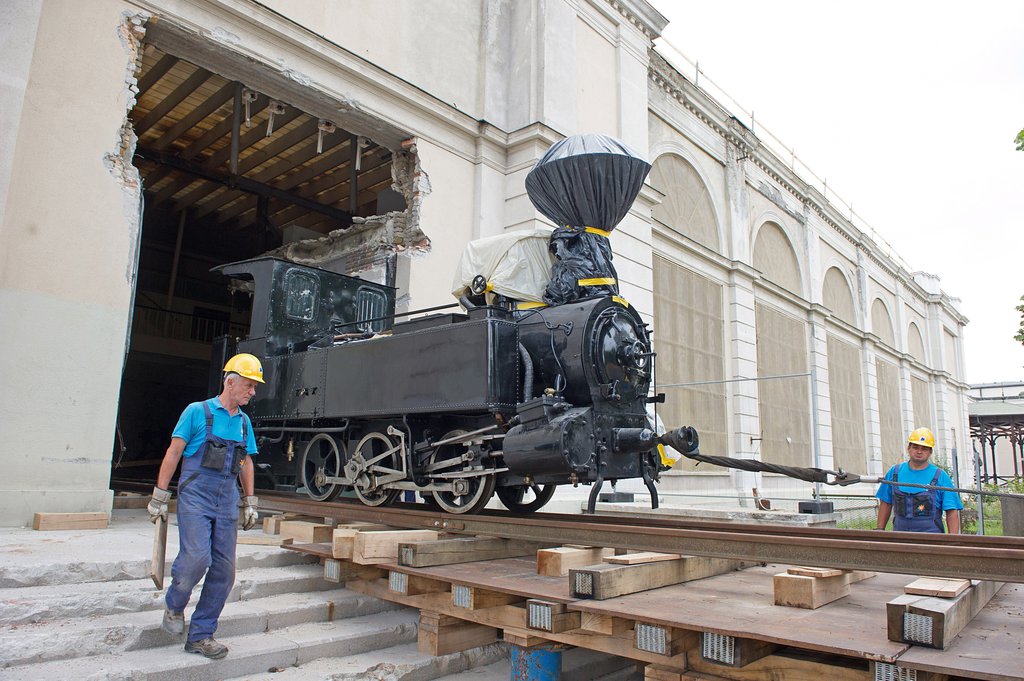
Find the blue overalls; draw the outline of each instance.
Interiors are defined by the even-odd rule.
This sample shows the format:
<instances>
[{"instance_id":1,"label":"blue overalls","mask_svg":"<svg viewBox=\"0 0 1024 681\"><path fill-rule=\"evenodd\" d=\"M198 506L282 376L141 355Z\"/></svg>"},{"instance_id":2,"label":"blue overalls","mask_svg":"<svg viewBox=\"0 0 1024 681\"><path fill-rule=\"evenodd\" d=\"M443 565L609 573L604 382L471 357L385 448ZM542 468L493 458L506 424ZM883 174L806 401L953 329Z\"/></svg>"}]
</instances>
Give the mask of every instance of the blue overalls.
<instances>
[{"instance_id":1,"label":"blue overalls","mask_svg":"<svg viewBox=\"0 0 1024 681\"><path fill-rule=\"evenodd\" d=\"M208 404L203 401L206 423L205 441L193 455L183 459L178 494L179 553L172 566L172 581L165 598L167 608L176 612L183 611L196 584L206 575L199 601L190 621L187 640L196 642L213 636L220 614L234 583L239 494L236 480L245 456L248 437L247 420L242 418L242 441L228 440L213 434L213 415Z\"/></svg>"},{"instance_id":2,"label":"blue overalls","mask_svg":"<svg viewBox=\"0 0 1024 681\"><path fill-rule=\"evenodd\" d=\"M897 531L903 531L943 533L945 529L942 518L943 510L938 490L924 490L914 493L906 493L901 491L898 485L894 485L893 498L893 508L894 514L893 529ZM929 486L936 486L942 471L938 468ZM899 465L893 473L893 482L898 483Z\"/></svg>"}]
</instances>

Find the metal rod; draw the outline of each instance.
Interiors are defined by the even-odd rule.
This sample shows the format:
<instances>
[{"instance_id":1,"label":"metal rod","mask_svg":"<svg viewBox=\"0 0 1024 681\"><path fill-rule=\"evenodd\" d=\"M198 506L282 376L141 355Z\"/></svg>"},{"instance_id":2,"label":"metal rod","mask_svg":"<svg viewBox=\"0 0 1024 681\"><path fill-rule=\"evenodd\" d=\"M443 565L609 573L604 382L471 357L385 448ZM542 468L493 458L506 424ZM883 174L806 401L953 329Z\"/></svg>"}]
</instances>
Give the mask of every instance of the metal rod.
<instances>
[{"instance_id":1,"label":"metal rod","mask_svg":"<svg viewBox=\"0 0 1024 681\"><path fill-rule=\"evenodd\" d=\"M397 317L448 309L455 307L460 307L460 303L454 303L450 304L437 306L404 312L398 312L392 315L388 315L335 325L331 328L338 329L359 324L396 318Z\"/></svg>"},{"instance_id":2,"label":"metal rod","mask_svg":"<svg viewBox=\"0 0 1024 681\"><path fill-rule=\"evenodd\" d=\"M172 261L166 304L167 309L170 310L174 297L174 293L181 252L183 238L183 234L186 222L187 209L182 209L180 215L174 251Z\"/></svg>"},{"instance_id":3,"label":"metal rod","mask_svg":"<svg viewBox=\"0 0 1024 681\"><path fill-rule=\"evenodd\" d=\"M757 381L803 377L812 376L809 371L804 373L779 375L758 377L741 377L741 378L693 382L673 384L663 384L655 386L658 388L684 387L702 385L719 384L750 381Z\"/></svg>"},{"instance_id":4,"label":"metal rod","mask_svg":"<svg viewBox=\"0 0 1024 681\"><path fill-rule=\"evenodd\" d=\"M240 150L240 130L242 115L242 94L243 87L242 83L236 81L233 99L232 110L232 123L229 165L230 175L238 175L238 162Z\"/></svg>"}]
</instances>

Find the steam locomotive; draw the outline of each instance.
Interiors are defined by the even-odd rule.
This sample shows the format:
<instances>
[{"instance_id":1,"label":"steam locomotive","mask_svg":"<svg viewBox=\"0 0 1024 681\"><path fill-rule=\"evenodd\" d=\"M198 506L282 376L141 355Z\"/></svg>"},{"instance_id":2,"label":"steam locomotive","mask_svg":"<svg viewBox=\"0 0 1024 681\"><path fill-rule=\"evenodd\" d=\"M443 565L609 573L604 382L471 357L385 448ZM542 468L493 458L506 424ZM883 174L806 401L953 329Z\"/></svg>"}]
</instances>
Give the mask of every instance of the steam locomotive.
<instances>
[{"instance_id":1,"label":"steam locomotive","mask_svg":"<svg viewBox=\"0 0 1024 681\"><path fill-rule=\"evenodd\" d=\"M263 360L264 381L248 409L260 440L260 465L278 482L292 481L314 499L327 501L346 491L368 506L387 505L407 490L449 513L472 513L482 508L494 494L514 513L532 513L546 504L559 484L591 484L590 511L603 481L642 478L657 506L655 482L666 464L648 415L654 360L650 331L632 306L618 295L605 230L567 227L553 232L543 247L554 266L540 293L503 292L494 270L473 275L460 298L464 312L428 314L408 319L395 315L394 288L269 256L219 267L224 275L251 282L253 306L249 336L235 346L225 338L215 353L214 364L236 351L252 353ZM598 153L569 154L575 164L586 164L589 179L606 188L619 188L622 178L600 173L609 139L600 137ZM619 192L620 220L643 184L632 155L626 160L636 191ZM555 224L591 225L589 216L575 216L576 222L561 220ZM603 224L613 226L619 221L610 215ZM563 166L557 172L579 179Z\"/></svg>"}]
</instances>

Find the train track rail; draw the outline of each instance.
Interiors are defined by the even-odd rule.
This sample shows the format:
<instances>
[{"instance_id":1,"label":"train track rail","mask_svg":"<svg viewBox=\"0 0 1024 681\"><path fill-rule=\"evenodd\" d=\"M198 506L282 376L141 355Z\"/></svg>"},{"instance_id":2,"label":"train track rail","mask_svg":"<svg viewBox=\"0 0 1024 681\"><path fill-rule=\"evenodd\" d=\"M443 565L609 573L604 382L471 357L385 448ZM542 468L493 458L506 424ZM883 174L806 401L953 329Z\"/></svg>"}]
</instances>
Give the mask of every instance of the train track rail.
<instances>
[{"instance_id":1,"label":"train track rail","mask_svg":"<svg viewBox=\"0 0 1024 681\"><path fill-rule=\"evenodd\" d=\"M729 523L658 518L538 513L525 518L494 511L471 515L453 515L425 509L421 503L372 508L355 501L317 502L300 495L260 490L260 509L300 513L316 517L364 521L397 527L432 529L451 533L524 540L557 545L574 544L736 559L740 560L930 576L1024 583L1024 538L872 531ZM133 482L111 485L116 490L149 492Z\"/></svg>"}]
</instances>

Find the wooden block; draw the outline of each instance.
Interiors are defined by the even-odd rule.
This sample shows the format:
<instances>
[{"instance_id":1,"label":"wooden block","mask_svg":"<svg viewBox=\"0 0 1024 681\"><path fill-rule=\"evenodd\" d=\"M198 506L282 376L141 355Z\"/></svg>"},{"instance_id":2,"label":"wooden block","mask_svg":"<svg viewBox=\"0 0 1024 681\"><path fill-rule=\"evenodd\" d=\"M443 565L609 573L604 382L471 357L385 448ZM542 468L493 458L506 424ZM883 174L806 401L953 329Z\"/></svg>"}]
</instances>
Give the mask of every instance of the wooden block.
<instances>
[{"instance_id":1,"label":"wooden block","mask_svg":"<svg viewBox=\"0 0 1024 681\"><path fill-rule=\"evenodd\" d=\"M280 523L282 519L282 515L271 515L263 518L263 533L271 535L276 535L280 533Z\"/></svg>"},{"instance_id":2,"label":"wooden block","mask_svg":"<svg viewBox=\"0 0 1024 681\"><path fill-rule=\"evenodd\" d=\"M537 635L535 630L525 630L513 628L505 628L503 631L503 640L507 643L524 648L530 648L549 643L549 640Z\"/></svg>"},{"instance_id":3,"label":"wooden block","mask_svg":"<svg viewBox=\"0 0 1024 681\"><path fill-rule=\"evenodd\" d=\"M331 525L306 521L284 520L279 523L280 535L284 538L292 538L297 543L319 543L330 542L333 529Z\"/></svg>"},{"instance_id":4,"label":"wooden block","mask_svg":"<svg viewBox=\"0 0 1024 681\"><path fill-rule=\"evenodd\" d=\"M498 629L466 621L444 615L423 611L420 615L417 644L418 651L422 653L437 656L463 651L496 642L498 635Z\"/></svg>"},{"instance_id":5,"label":"wooden block","mask_svg":"<svg viewBox=\"0 0 1024 681\"><path fill-rule=\"evenodd\" d=\"M916 580L904 587L904 593L908 594L932 596L947 598L953 598L972 586L970 580L925 577Z\"/></svg>"},{"instance_id":6,"label":"wooden block","mask_svg":"<svg viewBox=\"0 0 1024 681\"><path fill-rule=\"evenodd\" d=\"M463 608L471 610L477 610L490 608L523 602L524 597L512 594L488 590L477 587L456 584L452 584L452 605L457 608Z\"/></svg>"},{"instance_id":7,"label":"wooden block","mask_svg":"<svg viewBox=\"0 0 1024 681\"><path fill-rule=\"evenodd\" d=\"M662 561L671 560L677 560L681 558L681 554L676 554L649 552L638 552L628 554L605 557L604 562L612 564L623 565L630 565Z\"/></svg>"},{"instance_id":8,"label":"wooden block","mask_svg":"<svg viewBox=\"0 0 1024 681\"><path fill-rule=\"evenodd\" d=\"M457 537L448 539L399 545L398 559L399 565L414 567L427 567L532 555L541 547L538 543L495 538L469 537Z\"/></svg>"},{"instance_id":9,"label":"wooden block","mask_svg":"<svg viewBox=\"0 0 1024 681\"><path fill-rule=\"evenodd\" d=\"M644 669L644 681L688 681L694 678L684 672L665 666L653 664L648 664Z\"/></svg>"},{"instance_id":10,"label":"wooden block","mask_svg":"<svg viewBox=\"0 0 1024 681\"><path fill-rule=\"evenodd\" d=\"M731 643L732 657L731 662L724 659L716 659L704 655L704 646L702 646L702 653L700 657L703 661L723 667L744 668L754 662L772 654L780 647L778 644L754 639L735 637L724 637L732 639ZM715 635L707 632L701 635L705 637Z\"/></svg>"},{"instance_id":11,"label":"wooden block","mask_svg":"<svg viewBox=\"0 0 1024 681\"><path fill-rule=\"evenodd\" d=\"M973 581L971 587L952 598L945 598L912 594L905 594L886 603L888 640L916 644L944 650L999 590L1004 583L987 581Z\"/></svg>"},{"instance_id":12,"label":"wooden block","mask_svg":"<svg viewBox=\"0 0 1024 681\"><path fill-rule=\"evenodd\" d=\"M684 582L729 572L753 564L735 560L692 556L683 556L679 559L632 565L616 565L608 563L570 570L570 590L574 597L601 600Z\"/></svg>"},{"instance_id":13,"label":"wooden block","mask_svg":"<svg viewBox=\"0 0 1024 681\"><path fill-rule=\"evenodd\" d=\"M389 571L389 591L408 596L442 592L450 591L450 583L423 576Z\"/></svg>"},{"instance_id":14,"label":"wooden block","mask_svg":"<svg viewBox=\"0 0 1024 681\"><path fill-rule=\"evenodd\" d=\"M237 544L244 545L284 546L292 544L294 540L291 537L285 538L275 535L247 535L239 532L237 539Z\"/></svg>"},{"instance_id":15,"label":"wooden block","mask_svg":"<svg viewBox=\"0 0 1024 681\"><path fill-rule=\"evenodd\" d=\"M741 668L727 667L717 663L704 660L700 655L690 655L689 666L682 677L683 681L723 681L727 679L741 679L745 681L767 681L771 680L798 681L867 681L872 678L864 667L863 661L835 655L788 648L749 662ZM876 678L898 679L897 675Z\"/></svg>"},{"instance_id":16,"label":"wooden block","mask_svg":"<svg viewBox=\"0 0 1024 681\"><path fill-rule=\"evenodd\" d=\"M786 572L791 575L797 575L809 577L833 577L848 573L845 570L837 569L810 567L791 567Z\"/></svg>"},{"instance_id":17,"label":"wooden block","mask_svg":"<svg viewBox=\"0 0 1024 681\"><path fill-rule=\"evenodd\" d=\"M64 513L36 512L33 519L33 529L42 531L59 530L92 529L103 529L108 527L109 518L106 512L76 512Z\"/></svg>"},{"instance_id":18,"label":"wooden block","mask_svg":"<svg viewBox=\"0 0 1024 681\"><path fill-rule=\"evenodd\" d=\"M634 622L634 648L667 657L674 657L685 651L686 645L694 636L693 632L663 625L640 622Z\"/></svg>"},{"instance_id":19,"label":"wooden block","mask_svg":"<svg viewBox=\"0 0 1024 681\"><path fill-rule=\"evenodd\" d=\"M527 623L529 628L552 633L560 633L580 628L582 614L578 611L567 611L567 604L548 601L540 599L529 599L526 604L528 616Z\"/></svg>"},{"instance_id":20,"label":"wooden block","mask_svg":"<svg viewBox=\"0 0 1024 681\"><path fill-rule=\"evenodd\" d=\"M356 580L371 581L377 580L384 576L384 571L373 566L367 566L357 565L347 561L342 561L327 557L324 561L324 580L335 583L344 583Z\"/></svg>"},{"instance_id":21,"label":"wooden block","mask_svg":"<svg viewBox=\"0 0 1024 681\"><path fill-rule=\"evenodd\" d=\"M631 630L633 625L631 621L629 620L605 614L583 612L581 616L581 621L580 628L602 634L613 636L621 635Z\"/></svg>"},{"instance_id":22,"label":"wooden block","mask_svg":"<svg viewBox=\"0 0 1024 681\"><path fill-rule=\"evenodd\" d=\"M582 548L570 547L561 547L537 550L537 574L545 576L567 576L571 569L600 563L603 558L614 555L613 550L597 547Z\"/></svg>"},{"instance_id":23,"label":"wooden block","mask_svg":"<svg viewBox=\"0 0 1024 681\"><path fill-rule=\"evenodd\" d=\"M848 577L848 583L852 584L861 581L877 576L877 572L862 570L846 570Z\"/></svg>"},{"instance_id":24,"label":"wooden block","mask_svg":"<svg viewBox=\"0 0 1024 681\"><path fill-rule=\"evenodd\" d=\"M814 609L848 595L850 591L847 575L841 572L837 575L826 577L810 577L798 574L780 573L775 575L773 579L775 605Z\"/></svg>"},{"instance_id":25,"label":"wooden block","mask_svg":"<svg viewBox=\"0 0 1024 681\"><path fill-rule=\"evenodd\" d=\"M382 531L356 531L352 547L352 561L361 564L397 563L398 549L400 544L424 541L434 541L438 539L438 532L431 530L386 530Z\"/></svg>"}]
</instances>

